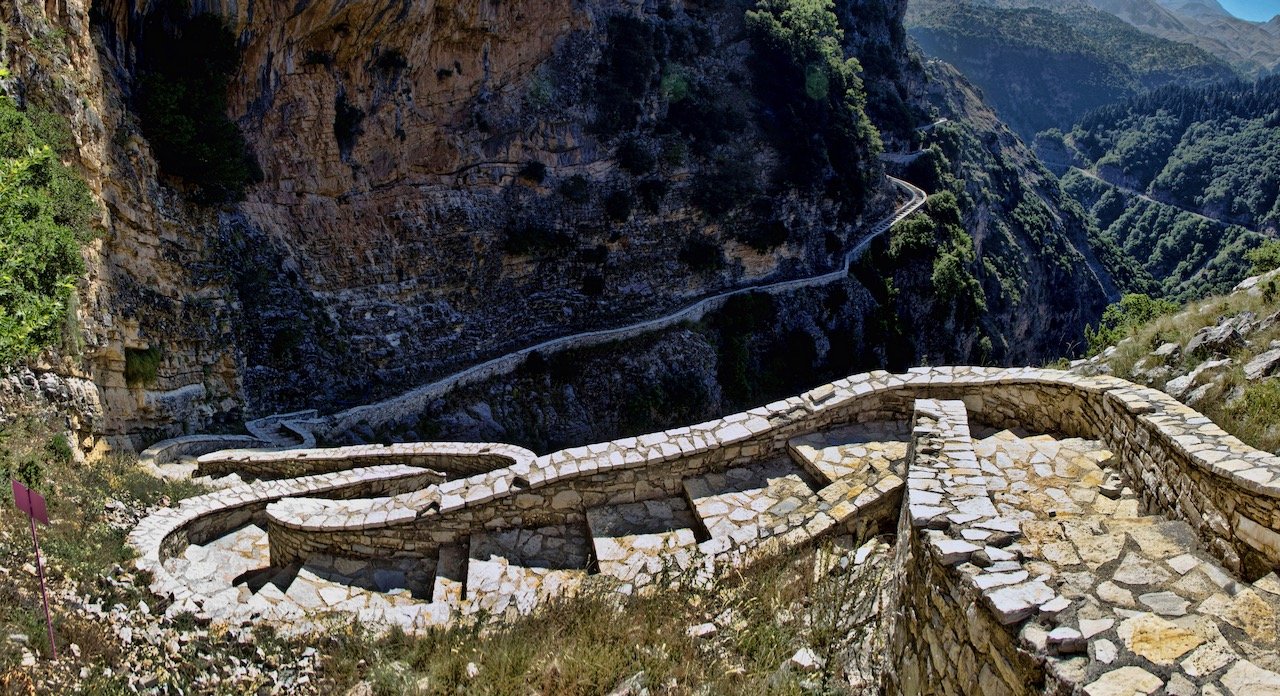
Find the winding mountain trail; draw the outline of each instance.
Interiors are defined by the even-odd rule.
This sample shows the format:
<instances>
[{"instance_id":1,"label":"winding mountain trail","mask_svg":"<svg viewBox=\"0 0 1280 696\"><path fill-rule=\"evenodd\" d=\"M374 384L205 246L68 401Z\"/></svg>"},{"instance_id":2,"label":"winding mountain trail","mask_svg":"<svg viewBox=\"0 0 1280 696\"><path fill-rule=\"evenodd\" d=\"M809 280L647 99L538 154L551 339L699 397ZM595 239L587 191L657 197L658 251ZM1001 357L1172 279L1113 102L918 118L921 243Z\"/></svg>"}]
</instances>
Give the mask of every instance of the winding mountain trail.
<instances>
[{"instance_id":1,"label":"winding mountain trail","mask_svg":"<svg viewBox=\"0 0 1280 696\"><path fill-rule=\"evenodd\" d=\"M889 180L908 196L908 200L871 228L871 232L845 254L839 269L814 276L757 284L726 291L700 299L680 309L662 316L619 327L581 332L549 339L489 360L387 399L319 417L312 410L291 414L276 414L246 423L246 429L271 447L298 447L314 443L314 436L340 432L361 423L376 427L421 410L431 401L459 387L512 372L533 353L548 354L606 343L660 330L687 321L695 321L735 296L759 292L774 294L829 284L846 277L852 265L872 243L896 224L921 208L929 195L922 189L906 181L886 175ZM163 453L168 449L179 450L174 445L191 438L178 438L157 443L143 453L145 458L158 464L170 458ZM227 447L244 447L243 442L235 442ZM204 440L213 446L212 440Z\"/></svg>"},{"instance_id":2,"label":"winding mountain trail","mask_svg":"<svg viewBox=\"0 0 1280 696\"><path fill-rule=\"evenodd\" d=\"M1071 165L1070 169L1128 195L1138 198L1155 205L1170 207L1218 225L1241 227L1249 231L1262 234L1259 230L1237 222L1233 222L1212 217L1191 209L1172 203L1154 198L1146 193L1132 189L1108 180L1092 171Z\"/></svg>"}]
</instances>

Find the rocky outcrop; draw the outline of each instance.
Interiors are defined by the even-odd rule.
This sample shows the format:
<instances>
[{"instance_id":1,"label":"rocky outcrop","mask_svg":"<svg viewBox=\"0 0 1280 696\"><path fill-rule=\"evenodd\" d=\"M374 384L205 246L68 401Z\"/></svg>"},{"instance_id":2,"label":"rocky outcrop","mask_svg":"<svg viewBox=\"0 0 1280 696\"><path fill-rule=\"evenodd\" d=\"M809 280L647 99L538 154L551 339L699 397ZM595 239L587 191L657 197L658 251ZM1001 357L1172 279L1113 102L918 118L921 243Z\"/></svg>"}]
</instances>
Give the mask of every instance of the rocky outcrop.
<instances>
[{"instance_id":1,"label":"rocky outcrop","mask_svg":"<svg viewBox=\"0 0 1280 696\"><path fill-rule=\"evenodd\" d=\"M31 366L40 381L64 381L85 386L85 400L95 405L68 411L87 447L134 446L136 441L216 426L221 421L238 419L241 406L240 361L229 339L233 306L216 259L210 257L216 211L194 209L160 181L157 167L116 80L123 67L97 51L89 0L71 0L55 3L7 3L0 7L0 20L6 28L3 57L12 74L0 89L20 102L66 115L77 155L72 163L83 175L100 206L99 238L85 250L88 272L75 297L73 338L59 355L48 355ZM130 350L158 349L159 365L154 378L130 386L123 375ZM17 381L28 380L18 371Z\"/></svg>"},{"instance_id":2,"label":"rocky outcrop","mask_svg":"<svg viewBox=\"0 0 1280 696\"><path fill-rule=\"evenodd\" d=\"M56 109L71 116L89 184L103 202L103 239L90 251L92 271L80 297L85 353L42 367L96 383L105 415L99 431L121 446L141 446L164 436L220 429L247 417L308 406L331 410L384 397L544 339L657 316L723 289L829 272L893 203L889 187L853 186L839 195L788 178L783 149L758 118L742 8L677 3L643 8L612 2L497 5L481 2L394 4L377 0L260 6L218 1L191 3L191 13L213 12L233 28L242 62L230 83L229 108L264 173L242 202L211 208L186 201L184 183L161 174L129 108L136 87L139 41L154 3L104 0L93 7L71 0L52 14L23 5L5 18L24 30L8 50L19 77L8 92L57 95ZM870 112L891 144L911 137L912 120L930 110L924 76L906 53L901 0L860 0L837 7L848 50L862 58ZM1079 275L1066 280L1040 260L1028 260L1020 283L1036 289L998 312L980 333L996 336L995 360L1061 351L1102 303L1096 283ZM930 273L916 269L900 281L899 307L861 301L835 310L844 331L863 332L910 306L931 302ZM969 327L903 354L971 356L980 350L979 332ZM633 113L617 116L599 90L640 69ZM126 384L125 363L142 351L159 362L155 377ZM51 57L22 50L55 28L65 32ZM824 293L799 294L793 302L808 316L822 316ZM1076 298L1065 321L1051 321L1047 298ZM852 165L855 178L879 182L879 165L869 157ZM1038 247L1039 231L1019 229L1009 250L1021 257L1023 241ZM970 219L1009 215L984 204ZM848 369L846 362L816 364L818 371ZM53 76L74 77L61 92ZM876 334L863 343L887 346Z\"/></svg>"},{"instance_id":3,"label":"rocky outcrop","mask_svg":"<svg viewBox=\"0 0 1280 696\"><path fill-rule=\"evenodd\" d=\"M1213 418L1227 423L1233 432L1247 432L1258 439L1257 446L1273 449L1271 432L1274 416L1267 395L1280 384L1280 338L1277 333L1280 314L1274 300L1280 275L1273 271L1240 281L1233 292L1188 305L1174 315L1134 329L1134 335L1088 359L1073 362L1073 370L1082 374L1117 373L1158 388L1191 406L1206 410Z\"/></svg>"}]
</instances>

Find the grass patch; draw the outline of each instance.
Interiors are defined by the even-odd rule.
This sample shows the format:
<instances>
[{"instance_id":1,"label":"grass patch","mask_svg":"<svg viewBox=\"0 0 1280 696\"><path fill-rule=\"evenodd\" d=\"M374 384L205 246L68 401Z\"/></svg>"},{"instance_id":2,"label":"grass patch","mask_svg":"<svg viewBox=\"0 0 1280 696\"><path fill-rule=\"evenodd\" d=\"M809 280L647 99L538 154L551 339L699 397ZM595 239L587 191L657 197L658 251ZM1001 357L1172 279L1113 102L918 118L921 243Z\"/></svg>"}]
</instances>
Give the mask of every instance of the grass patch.
<instances>
[{"instance_id":1,"label":"grass patch","mask_svg":"<svg viewBox=\"0 0 1280 696\"><path fill-rule=\"evenodd\" d=\"M372 683L374 694L513 693L601 694L627 682L635 693L642 689L665 693L736 693L755 694L850 693L841 671L860 641L878 626L866 622L874 594L884 576L886 557L846 569L815 564L815 550L773 560L709 589L681 588L628 599L602 591L588 591L578 597L551 601L532 615L504 623L495 622L437 630L415 638L397 631L378 637L357 624L341 623L328 635L323 672L338 690L363 680ZM800 674L778 669L793 653L808 644L827 659L824 670L816 674ZM712 639L691 638L686 629L715 618L721 629Z\"/></svg>"},{"instance_id":2,"label":"grass patch","mask_svg":"<svg viewBox=\"0 0 1280 696\"><path fill-rule=\"evenodd\" d=\"M161 351L156 346L143 349L125 348L125 367L124 374L127 385L131 388L147 387L153 385L157 378L158 369L162 358Z\"/></svg>"},{"instance_id":3,"label":"grass patch","mask_svg":"<svg viewBox=\"0 0 1280 696\"><path fill-rule=\"evenodd\" d=\"M124 542L133 520L111 519L107 512L115 506L139 509L198 494L203 490L193 484L159 480L137 468L133 456L112 456L91 465L75 461L67 438L49 421L26 416L0 429L0 472L7 476L16 473L47 498L51 524L38 528L46 577L51 587L61 586L94 587L106 607L118 602L133 606L145 596L139 587L106 583L114 566L126 564L134 555ZM42 655L48 650L37 576L16 569L0 589L0 633L25 635L31 650ZM118 649L107 637L108 628L54 607L55 638L61 647L76 642L84 660L114 661ZM15 509L11 496L5 495L0 506L0 566L17 569L34 562L27 517ZM22 656L15 646L7 641L0 644L0 674L12 668Z\"/></svg>"}]
</instances>

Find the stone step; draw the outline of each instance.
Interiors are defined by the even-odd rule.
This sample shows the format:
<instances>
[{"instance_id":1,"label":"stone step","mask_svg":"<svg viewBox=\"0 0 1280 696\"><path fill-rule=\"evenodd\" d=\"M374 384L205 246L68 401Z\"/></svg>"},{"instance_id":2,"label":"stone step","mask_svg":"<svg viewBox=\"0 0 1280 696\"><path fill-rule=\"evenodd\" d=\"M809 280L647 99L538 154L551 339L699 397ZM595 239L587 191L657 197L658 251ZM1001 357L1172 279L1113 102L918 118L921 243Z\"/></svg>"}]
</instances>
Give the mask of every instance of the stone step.
<instances>
[{"instance_id":1,"label":"stone step","mask_svg":"<svg viewBox=\"0 0 1280 696\"><path fill-rule=\"evenodd\" d=\"M731 550L747 550L763 539L805 524L818 497L807 473L787 459L755 464L684 480L685 494L708 536L698 547L707 553L716 554Z\"/></svg>"},{"instance_id":2,"label":"stone step","mask_svg":"<svg viewBox=\"0 0 1280 696\"><path fill-rule=\"evenodd\" d=\"M1046 436L1020 436L1010 431L1001 431L974 442L974 449L993 500L1002 514L1023 520L1042 516L1070 516L1100 514L1120 518L1131 518L1139 515L1140 507L1132 490L1116 483L1117 472L1110 468L1114 455L1100 441L1077 438L1052 439Z\"/></svg>"},{"instance_id":3,"label":"stone step","mask_svg":"<svg viewBox=\"0 0 1280 696\"><path fill-rule=\"evenodd\" d=\"M428 568L434 567L434 559L402 559L375 564L362 560L319 555L308 558L297 571L292 579L288 580L289 567L270 584L277 587L288 586L283 595L304 610L339 610L344 611L383 610L392 606L411 606L425 599L426 588L431 586Z\"/></svg>"},{"instance_id":4,"label":"stone step","mask_svg":"<svg viewBox=\"0 0 1280 696\"><path fill-rule=\"evenodd\" d=\"M634 590L665 580L671 582L679 580L687 573L699 573L698 540L702 530L687 501L680 497L592 508L587 511L587 520L599 573L624 582L623 591Z\"/></svg>"},{"instance_id":5,"label":"stone step","mask_svg":"<svg viewBox=\"0 0 1280 696\"><path fill-rule=\"evenodd\" d=\"M444 604L456 608L460 606L465 596L465 592L469 557L467 547L461 544L452 544L439 547L432 591L432 602Z\"/></svg>"},{"instance_id":6,"label":"stone step","mask_svg":"<svg viewBox=\"0 0 1280 696\"><path fill-rule=\"evenodd\" d=\"M586 578L592 561L591 541L585 526L567 525L532 529L520 528L478 534L471 536L466 572L464 612L473 613L481 611L500 615L512 609L519 614L529 613L543 598L572 595Z\"/></svg>"},{"instance_id":7,"label":"stone step","mask_svg":"<svg viewBox=\"0 0 1280 696\"><path fill-rule=\"evenodd\" d=\"M856 425L792 438L788 443L788 451L794 461L801 466L823 486L850 475L881 475L891 471L904 472L910 430L905 422L878 422Z\"/></svg>"}]
</instances>

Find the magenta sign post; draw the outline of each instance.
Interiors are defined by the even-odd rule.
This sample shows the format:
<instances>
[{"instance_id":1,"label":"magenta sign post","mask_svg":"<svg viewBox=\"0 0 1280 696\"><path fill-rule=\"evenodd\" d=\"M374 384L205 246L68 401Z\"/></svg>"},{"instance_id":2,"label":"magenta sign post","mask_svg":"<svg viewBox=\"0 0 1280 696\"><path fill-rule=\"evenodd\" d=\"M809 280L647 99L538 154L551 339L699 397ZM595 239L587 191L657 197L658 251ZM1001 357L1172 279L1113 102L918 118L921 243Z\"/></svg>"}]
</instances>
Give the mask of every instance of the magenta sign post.
<instances>
[{"instance_id":1,"label":"magenta sign post","mask_svg":"<svg viewBox=\"0 0 1280 696\"><path fill-rule=\"evenodd\" d=\"M40 554L35 524L37 520L46 525L48 524L47 506L44 497L13 479L12 484L15 503L19 510L28 515L36 558L36 566L38 571L52 659L57 657L51 618L43 574L43 567Z\"/></svg>"}]
</instances>

